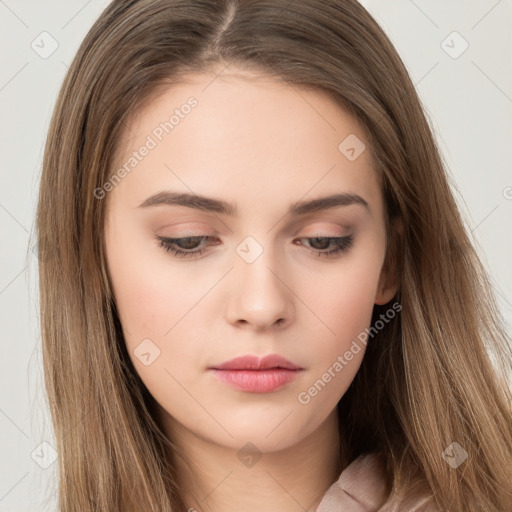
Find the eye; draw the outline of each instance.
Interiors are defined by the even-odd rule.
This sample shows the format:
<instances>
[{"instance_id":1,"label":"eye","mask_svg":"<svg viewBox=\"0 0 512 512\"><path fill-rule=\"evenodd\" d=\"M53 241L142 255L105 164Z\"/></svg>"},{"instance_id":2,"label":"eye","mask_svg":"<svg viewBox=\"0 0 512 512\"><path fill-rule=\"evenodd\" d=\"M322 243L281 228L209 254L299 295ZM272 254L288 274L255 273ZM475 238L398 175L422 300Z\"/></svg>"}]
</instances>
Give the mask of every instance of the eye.
<instances>
[{"instance_id":1,"label":"eye","mask_svg":"<svg viewBox=\"0 0 512 512\"><path fill-rule=\"evenodd\" d=\"M206 248L196 249L198 243L212 238L208 236L196 236L180 238L172 238L157 236L157 240L159 241L159 245L164 248L167 252L171 253L178 257L185 257L198 256L204 254L207 250Z\"/></svg>"},{"instance_id":2,"label":"eye","mask_svg":"<svg viewBox=\"0 0 512 512\"><path fill-rule=\"evenodd\" d=\"M207 247L201 245L201 243L213 238L208 236L196 236L177 238L173 238L157 236L158 245L168 252L177 257L187 257L200 256L208 251ZM309 240L309 245L305 246L318 257L324 257L335 256L350 249L353 243L353 235L349 235L341 237L304 237L296 240ZM313 246L319 246L318 249Z\"/></svg>"},{"instance_id":3,"label":"eye","mask_svg":"<svg viewBox=\"0 0 512 512\"><path fill-rule=\"evenodd\" d=\"M320 250L312 247L313 252L315 252L318 257L325 257L334 256L349 250L352 246L353 242L353 234L341 237L318 237L302 238L298 240L309 240L309 247L313 246L320 246ZM325 250L330 247L332 249Z\"/></svg>"}]
</instances>

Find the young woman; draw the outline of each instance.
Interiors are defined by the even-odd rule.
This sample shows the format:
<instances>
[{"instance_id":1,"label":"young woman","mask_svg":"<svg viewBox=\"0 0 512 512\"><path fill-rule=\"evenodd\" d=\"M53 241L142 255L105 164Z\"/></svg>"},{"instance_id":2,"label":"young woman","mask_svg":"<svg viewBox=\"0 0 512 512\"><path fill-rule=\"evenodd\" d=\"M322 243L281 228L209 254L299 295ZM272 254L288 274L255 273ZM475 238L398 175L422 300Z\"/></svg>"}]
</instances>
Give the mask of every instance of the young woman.
<instances>
[{"instance_id":1,"label":"young woman","mask_svg":"<svg viewBox=\"0 0 512 512\"><path fill-rule=\"evenodd\" d=\"M512 413L509 374L512 352L484 269L470 241L453 198L436 144L408 74L390 41L367 11L355 0L245 1L114 0L90 30L74 59L57 102L46 145L37 216L40 259L41 316L46 383L58 446L60 511L335 511L503 511L512 509Z\"/></svg>"}]
</instances>

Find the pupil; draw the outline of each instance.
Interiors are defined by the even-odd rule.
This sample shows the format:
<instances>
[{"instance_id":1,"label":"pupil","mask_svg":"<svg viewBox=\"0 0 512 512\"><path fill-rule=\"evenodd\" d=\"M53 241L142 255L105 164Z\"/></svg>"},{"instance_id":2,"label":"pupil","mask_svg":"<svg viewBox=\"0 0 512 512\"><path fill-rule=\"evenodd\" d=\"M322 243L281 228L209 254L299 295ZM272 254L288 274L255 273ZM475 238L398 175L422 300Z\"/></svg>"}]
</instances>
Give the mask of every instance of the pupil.
<instances>
[{"instance_id":1,"label":"pupil","mask_svg":"<svg viewBox=\"0 0 512 512\"><path fill-rule=\"evenodd\" d=\"M327 249L325 248L329 247L329 242L330 242L328 238L320 238L316 237L318 238L313 238L313 240L315 243L319 241L320 241L320 247L318 247L316 248L323 249ZM322 243L323 242L325 243Z\"/></svg>"},{"instance_id":2,"label":"pupil","mask_svg":"<svg viewBox=\"0 0 512 512\"><path fill-rule=\"evenodd\" d=\"M193 249L197 245L197 241L196 238L198 237L188 237L179 241L179 244L185 249Z\"/></svg>"}]
</instances>

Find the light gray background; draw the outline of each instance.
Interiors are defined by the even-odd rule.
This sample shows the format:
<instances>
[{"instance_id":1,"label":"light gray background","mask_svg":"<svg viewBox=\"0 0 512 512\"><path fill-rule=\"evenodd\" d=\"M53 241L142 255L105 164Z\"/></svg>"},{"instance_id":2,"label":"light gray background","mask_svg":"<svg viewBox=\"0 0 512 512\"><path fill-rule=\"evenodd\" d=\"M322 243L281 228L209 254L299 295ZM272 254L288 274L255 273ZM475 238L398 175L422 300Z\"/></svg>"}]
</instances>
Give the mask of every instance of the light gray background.
<instances>
[{"instance_id":1,"label":"light gray background","mask_svg":"<svg viewBox=\"0 0 512 512\"><path fill-rule=\"evenodd\" d=\"M66 71L82 39L108 1L0 0L0 15L2 58L0 66L1 148L0 224L1 228L0 281L1 355L0 362L0 512L54 510L55 496L51 484L55 483L57 463L53 463L53 437L45 406L40 349L37 278L37 262L34 249L33 223L44 141L55 99ZM509 322L512 305L511 234L512 214L511 138L512 132L512 29L512 0L447 1L443 0L364 0L364 4L385 30L399 51L415 83L457 189L457 199L495 285L501 309ZM59 47L45 59L39 53L51 51L52 37ZM460 55L465 40L470 46Z\"/></svg>"}]
</instances>

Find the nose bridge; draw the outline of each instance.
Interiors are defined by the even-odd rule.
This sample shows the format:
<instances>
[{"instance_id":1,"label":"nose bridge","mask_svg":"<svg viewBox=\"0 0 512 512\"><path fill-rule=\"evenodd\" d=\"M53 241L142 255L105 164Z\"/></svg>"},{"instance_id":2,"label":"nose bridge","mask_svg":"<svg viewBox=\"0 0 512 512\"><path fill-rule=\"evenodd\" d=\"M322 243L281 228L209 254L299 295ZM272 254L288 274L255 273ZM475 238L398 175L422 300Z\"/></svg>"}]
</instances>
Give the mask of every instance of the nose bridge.
<instances>
[{"instance_id":1,"label":"nose bridge","mask_svg":"<svg viewBox=\"0 0 512 512\"><path fill-rule=\"evenodd\" d=\"M275 244L273 236L265 233L261 233L256 235L247 235L238 245L235 250L239 258L237 265L241 270L242 278L252 279L254 278L256 282L261 281L272 283L277 280L276 285L282 284L281 280L286 280L284 275L279 280L280 274L286 273L283 261L278 249Z\"/></svg>"}]
</instances>

